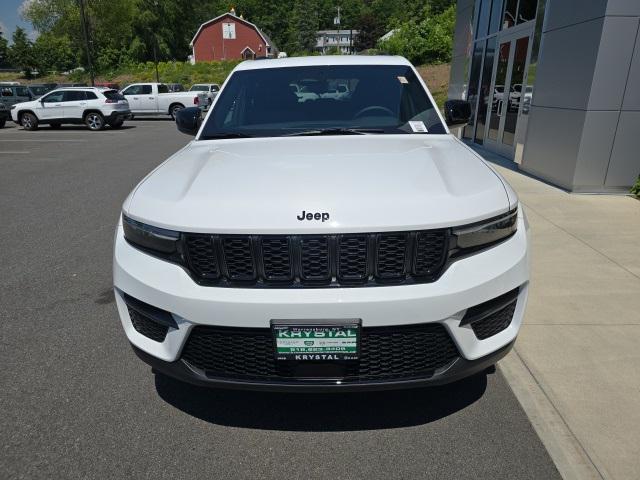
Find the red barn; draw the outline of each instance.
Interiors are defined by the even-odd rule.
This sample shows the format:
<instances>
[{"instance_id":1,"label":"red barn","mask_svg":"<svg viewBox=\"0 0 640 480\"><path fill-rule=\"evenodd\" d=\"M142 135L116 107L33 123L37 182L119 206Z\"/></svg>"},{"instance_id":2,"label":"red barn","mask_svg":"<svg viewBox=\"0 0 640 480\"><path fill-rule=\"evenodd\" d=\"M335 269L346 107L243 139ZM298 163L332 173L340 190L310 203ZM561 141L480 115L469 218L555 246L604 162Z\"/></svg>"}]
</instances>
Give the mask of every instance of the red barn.
<instances>
[{"instance_id":1,"label":"red barn","mask_svg":"<svg viewBox=\"0 0 640 480\"><path fill-rule=\"evenodd\" d=\"M206 22L201 25L190 43L193 53L192 62L237 59L252 59L258 57L273 57L276 49L271 41L257 26L241 17L236 16L234 11L221 15Z\"/></svg>"}]
</instances>

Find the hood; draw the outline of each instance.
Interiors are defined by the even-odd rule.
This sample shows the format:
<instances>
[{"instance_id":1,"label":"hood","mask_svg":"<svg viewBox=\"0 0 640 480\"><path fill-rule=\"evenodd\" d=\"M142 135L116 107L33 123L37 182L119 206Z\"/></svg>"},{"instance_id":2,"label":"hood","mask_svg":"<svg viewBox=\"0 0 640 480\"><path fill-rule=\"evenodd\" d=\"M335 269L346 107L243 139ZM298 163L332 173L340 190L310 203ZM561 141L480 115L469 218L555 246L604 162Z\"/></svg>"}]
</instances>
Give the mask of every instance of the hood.
<instances>
[{"instance_id":1,"label":"hood","mask_svg":"<svg viewBox=\"0 0 640 480\"><path fill-rule=\"evenodd\" d=\"M141 182L125 204L125 213L135 219L157 226L186 232L267 234L274 233L365 232L428 229L467 224L506 212L510 205L502 180L474 153L451 135L354 135L343 136L264 138L192 142L161 165Z\"/></svg>"}]
</instances>

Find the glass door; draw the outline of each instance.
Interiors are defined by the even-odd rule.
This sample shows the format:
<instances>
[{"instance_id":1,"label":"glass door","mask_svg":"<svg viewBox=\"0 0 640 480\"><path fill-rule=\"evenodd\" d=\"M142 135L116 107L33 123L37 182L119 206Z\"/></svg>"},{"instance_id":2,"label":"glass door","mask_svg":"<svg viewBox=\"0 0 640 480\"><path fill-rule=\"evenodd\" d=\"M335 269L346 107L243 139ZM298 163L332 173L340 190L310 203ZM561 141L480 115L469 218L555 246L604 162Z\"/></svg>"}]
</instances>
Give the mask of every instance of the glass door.
<instances>
[{"instance_id":1,"label":"glass door","mask_svg":"<svg viewBox=\"0 0 640 480\"><path fill-rule=\"evenodd\" d=\"M497 52L492 85L490 90L487 117L487 127L485 137L485 146L505 156L513 157L515 136L520 108L522 103L524 78L527 66L530 37L527 35L514 38L501 38Z\"/></svg>"}]
</instances>

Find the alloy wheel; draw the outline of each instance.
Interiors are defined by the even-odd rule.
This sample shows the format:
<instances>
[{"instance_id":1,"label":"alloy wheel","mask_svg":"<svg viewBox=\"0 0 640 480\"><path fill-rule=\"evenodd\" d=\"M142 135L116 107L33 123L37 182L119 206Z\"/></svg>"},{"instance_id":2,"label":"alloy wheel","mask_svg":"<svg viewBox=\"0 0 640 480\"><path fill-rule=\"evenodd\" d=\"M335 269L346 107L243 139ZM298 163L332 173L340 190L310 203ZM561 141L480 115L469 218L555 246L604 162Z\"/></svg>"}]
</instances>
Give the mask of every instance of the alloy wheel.
<instances>
[{"instance_id":1,"label":"alloy wheel","mask_svg":"<svg viewBox=\"0 0 640 480\"><path fill-rule=\"evenodd\" d=\"M87 116L87 126L92 130L99 130L102 128L103 124L102 119L98 114L92 113Z\"/></svg>"}]
</instances>

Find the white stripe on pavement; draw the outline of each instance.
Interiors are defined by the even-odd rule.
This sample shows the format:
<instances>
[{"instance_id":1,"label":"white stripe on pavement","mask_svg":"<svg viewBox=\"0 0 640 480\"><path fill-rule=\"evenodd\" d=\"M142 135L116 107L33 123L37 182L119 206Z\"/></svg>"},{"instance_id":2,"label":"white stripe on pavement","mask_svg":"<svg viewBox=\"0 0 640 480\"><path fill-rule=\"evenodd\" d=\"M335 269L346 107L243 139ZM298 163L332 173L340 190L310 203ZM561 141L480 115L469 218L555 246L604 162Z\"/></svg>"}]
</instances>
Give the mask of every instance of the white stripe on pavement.
<instances>
[{"instance_id":1,"label":"white stripe on pavement","mask_svg":"<svg viewBox=\"0 0 640 480\"><path fill-rule=\"evenodd\" d=\"M0 139L0 143L7 142L86 142L89 140L81 139Z\"/></svg>"}]
</instances>

